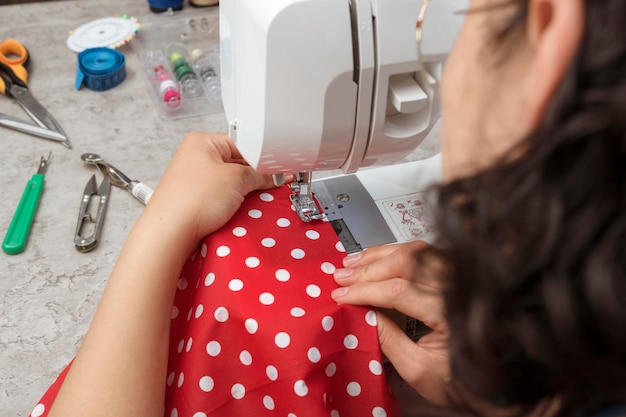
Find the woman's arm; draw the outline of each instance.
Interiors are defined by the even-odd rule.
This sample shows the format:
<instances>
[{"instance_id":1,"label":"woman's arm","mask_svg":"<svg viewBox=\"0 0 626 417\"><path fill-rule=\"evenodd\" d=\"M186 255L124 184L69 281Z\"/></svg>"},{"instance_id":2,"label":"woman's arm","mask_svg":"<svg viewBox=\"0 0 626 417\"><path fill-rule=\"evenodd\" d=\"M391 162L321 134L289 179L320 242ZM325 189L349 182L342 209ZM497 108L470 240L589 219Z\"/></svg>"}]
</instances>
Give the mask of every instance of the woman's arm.
<instances>
[{"instance_id":1,"label":"woman's arm","mask_svg":"<svg viewBox=\"0 0 626 417\"><path fill-rule=\"evenodd\" d=\"M178 278L183 265L201 238L221 227L238 209L246 194L256 189L273 187L271 178L257 173L245 164L234 146L224 135L191 133L183 142L159 184L150 202L127 238L113 271L91 325L49 415L61 417L162 416L163 412L171 308Z\"/></svg>"}]
</instances>

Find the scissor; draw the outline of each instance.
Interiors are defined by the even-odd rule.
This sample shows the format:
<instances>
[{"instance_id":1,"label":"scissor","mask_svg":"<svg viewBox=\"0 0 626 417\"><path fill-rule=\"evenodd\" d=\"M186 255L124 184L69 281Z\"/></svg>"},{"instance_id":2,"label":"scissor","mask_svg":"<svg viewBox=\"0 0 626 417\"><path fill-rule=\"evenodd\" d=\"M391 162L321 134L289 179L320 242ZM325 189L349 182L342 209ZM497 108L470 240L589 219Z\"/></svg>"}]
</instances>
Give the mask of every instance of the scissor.
<instances>
[{"instance_id":1,"label":"scissor","mask_svg":"<svg viewBox=\"0 0 626 417\"><path fill-rule=\"evenodd\" d=\"M28 79L27 67L30 59L28 51L20 42L14 39L7 39L0 43L0 93L13 98L24 110L36 124L28 123L0 112L0 125L41 137L59 142L71 150L71 145L64 131L54 118L29 92L27 83Z\"/></svg>"}]
</instances>

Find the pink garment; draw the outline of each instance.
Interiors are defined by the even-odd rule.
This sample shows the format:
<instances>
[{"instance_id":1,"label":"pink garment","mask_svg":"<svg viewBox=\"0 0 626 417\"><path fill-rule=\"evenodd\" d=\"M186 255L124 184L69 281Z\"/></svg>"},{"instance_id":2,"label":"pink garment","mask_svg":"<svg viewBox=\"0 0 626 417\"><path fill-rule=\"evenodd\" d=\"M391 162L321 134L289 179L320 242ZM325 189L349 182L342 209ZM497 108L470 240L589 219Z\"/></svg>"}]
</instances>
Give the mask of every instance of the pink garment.
<instances>
[{"instance_id":1,"label":"pink garment","mask_svg":"<svg viewBox=\"0 0 626 417\"><path fill-rule=\"evenodd\" d=\"M173 308L166 395L165 417L182 417L282 416L287 417L322 416L340 417L355 416L398 416L400 410L386 382L376 330L376 314L370 307L338 306L329 295L337 287L331 275L346 253L329 223L321 222L304 223L299 220L290 205L287 186L275 190L253 193L247 197L242 207L225 227L203 240L199 249L186 264L181 274ZM45 416L63 380L63 373L34 410L31 417Z\"/></svg>"}]
</instances>

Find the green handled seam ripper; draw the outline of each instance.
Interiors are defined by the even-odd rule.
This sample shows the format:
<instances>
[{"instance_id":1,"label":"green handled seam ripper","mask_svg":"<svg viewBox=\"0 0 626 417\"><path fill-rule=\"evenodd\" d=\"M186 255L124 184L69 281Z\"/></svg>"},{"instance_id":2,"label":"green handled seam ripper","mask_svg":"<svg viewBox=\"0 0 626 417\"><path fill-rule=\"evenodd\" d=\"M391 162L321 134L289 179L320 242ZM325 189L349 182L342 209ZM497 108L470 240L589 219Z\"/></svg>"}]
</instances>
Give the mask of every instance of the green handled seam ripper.
<instances>
[{"instance_id":1,"label":"green handled seam ripper","mask_svg":"<svg viewBox=\"0 0 626 417\"><path fill-rule=\"evenodd\" d=\"M2 250L8 254L17 254L22 252L25 247L44 186L44 176L51 154L46 158L42 155L37 172L32 176L27 185L21 198L6 235L2 244Z\"/></svg>"}]
</instances>

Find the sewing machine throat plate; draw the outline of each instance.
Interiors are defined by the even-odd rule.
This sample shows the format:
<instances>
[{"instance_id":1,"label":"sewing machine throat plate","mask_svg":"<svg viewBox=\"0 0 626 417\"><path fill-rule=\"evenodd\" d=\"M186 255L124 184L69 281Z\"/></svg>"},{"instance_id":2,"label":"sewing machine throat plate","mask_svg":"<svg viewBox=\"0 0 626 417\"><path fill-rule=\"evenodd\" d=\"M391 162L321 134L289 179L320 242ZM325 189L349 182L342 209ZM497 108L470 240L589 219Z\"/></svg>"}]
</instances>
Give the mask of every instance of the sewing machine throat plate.
<instances>
[{"instance_id":1,"label":"sewing machine throat plate","mask_svg":"<svg viewBox=\"0 0 626 417\"><path fill-rule=\"evenodd\" d=\"M356 175L347 175L337 177L315 180L312 184L312 191L319 205L332 225L340 240L348 253L353 253L369 247L392 243L397 241L394 235L387 224L375 202Z\"/></svg>"}]
</instances>

